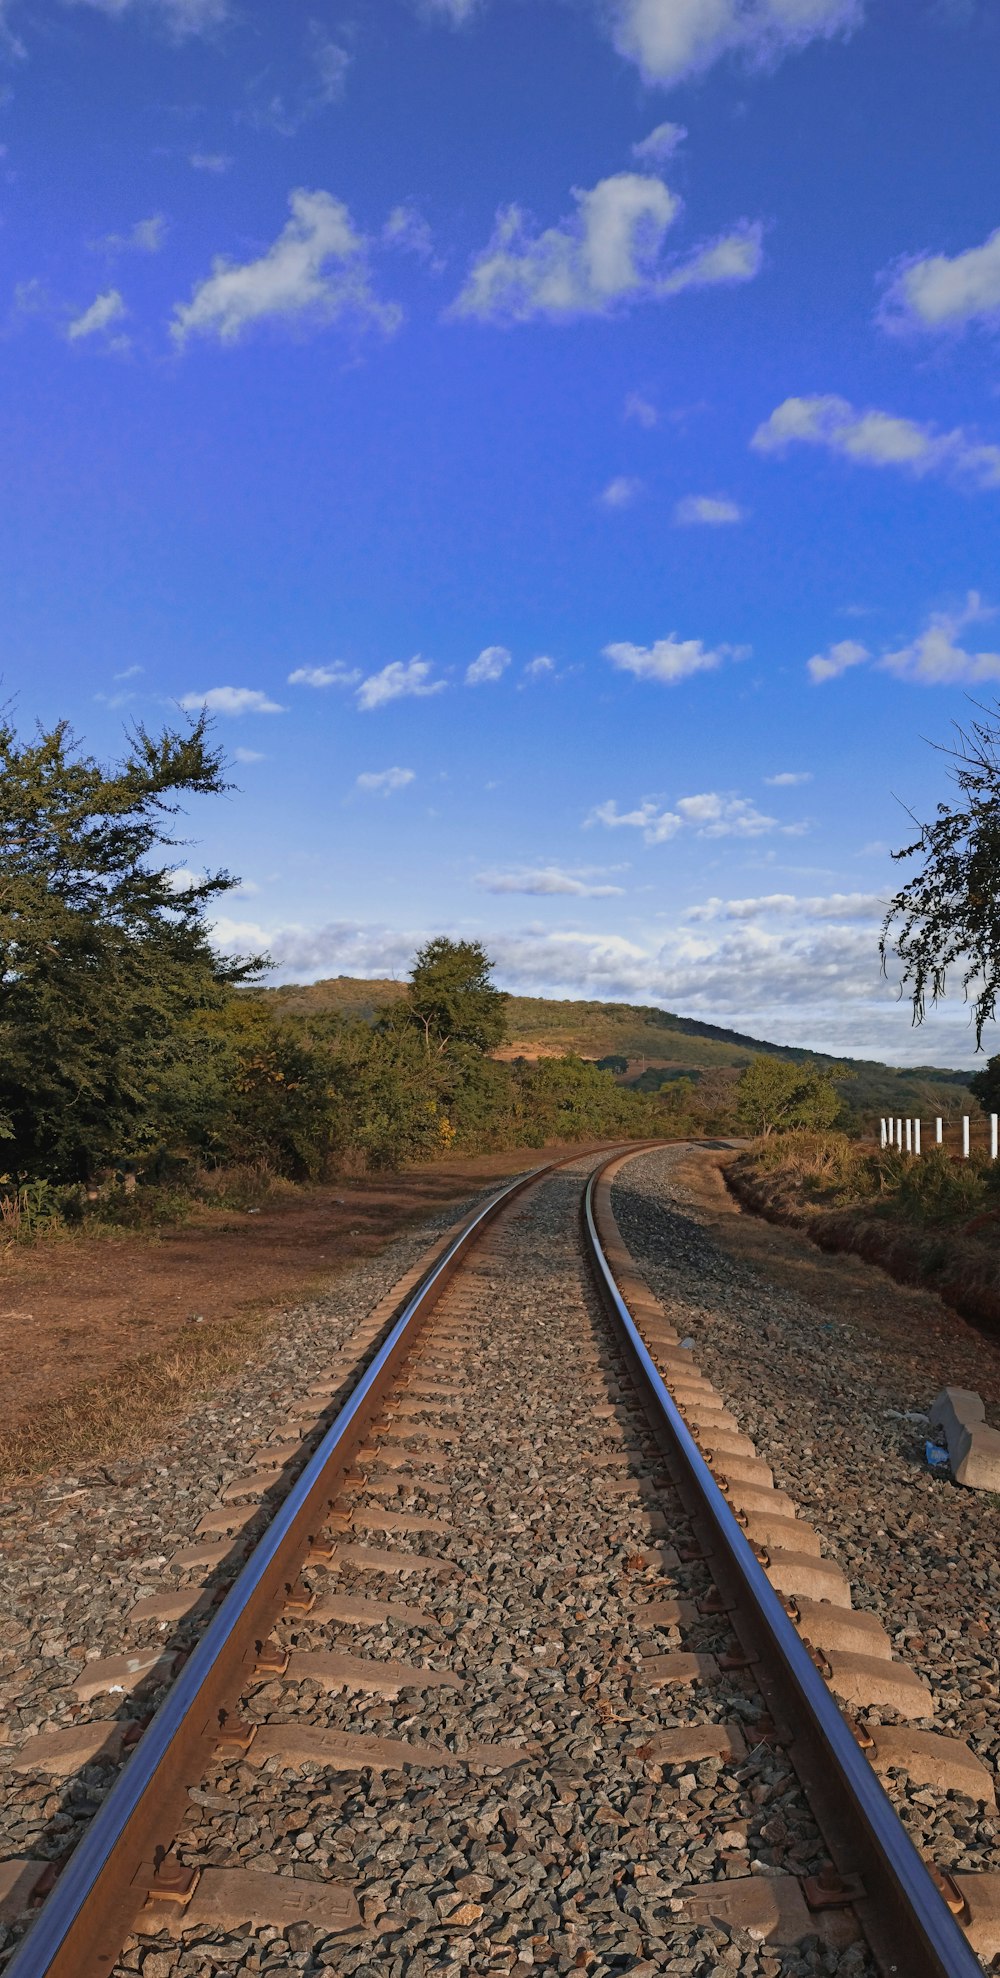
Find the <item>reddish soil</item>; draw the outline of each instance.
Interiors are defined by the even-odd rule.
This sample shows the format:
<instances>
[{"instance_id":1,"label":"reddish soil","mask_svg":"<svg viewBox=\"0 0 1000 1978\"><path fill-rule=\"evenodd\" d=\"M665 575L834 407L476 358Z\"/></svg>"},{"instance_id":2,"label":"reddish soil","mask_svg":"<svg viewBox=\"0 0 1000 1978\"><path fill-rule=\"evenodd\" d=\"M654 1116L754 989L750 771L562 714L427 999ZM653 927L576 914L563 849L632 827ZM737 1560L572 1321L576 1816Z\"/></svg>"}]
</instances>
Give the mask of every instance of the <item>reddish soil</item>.
<instances>
[{"instance_id":1,"label":"reddish soil","mask_svg":"<svg viewBox=\"0 0 1000 1978\"><path fill-rule=\"evenodd\" d=\"M255 1211L200 1210L192 1221L152 1237L127 1234L74 1236L0 1250L0 1361L5 1370L0 1405L0 1431L31 1418L38 1407L67 1396L83 1382L109 1376L123 1363L166 1350L201 1318L206 1328L250 1310L297 1301L435 1211L568 1150L521 1150L453 1160L391 1176L342 1180L330 1186L305 1188Z\"/></svg>"}]
</instances>

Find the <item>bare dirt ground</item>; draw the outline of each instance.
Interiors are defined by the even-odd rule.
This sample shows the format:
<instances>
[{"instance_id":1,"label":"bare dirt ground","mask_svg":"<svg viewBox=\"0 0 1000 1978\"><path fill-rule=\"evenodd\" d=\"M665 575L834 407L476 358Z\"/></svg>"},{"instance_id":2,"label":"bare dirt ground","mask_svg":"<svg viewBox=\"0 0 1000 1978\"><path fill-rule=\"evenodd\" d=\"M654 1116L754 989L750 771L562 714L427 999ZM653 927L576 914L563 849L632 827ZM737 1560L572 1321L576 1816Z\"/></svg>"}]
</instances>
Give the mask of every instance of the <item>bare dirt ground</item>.
<instances>
[{"instance_id":1,"label":"bare dirt ground","mask_svg":"<svg viewBox=\"0 0 1000 1978\"><path fill-rule=\"evenodd\" d=\"M678 1175L708 1220L714 1239L728 1252L822 1310L824 1322L834 1316L879 1339L879 1354L906 1366L923 1369L929 1382L928 1403L941 1384L942 1367L950 1384L972 1387L989 1403L1000 1404L1000 1346L959 1315L934 1292L901 1284L874 1264L847 1253L832 1254L818 1249L804 1233L774 1224L742 1208L726 1187L723 1168L736 1156L729 1150L693 1149L678 1168Z\"/></svg>"},{"instance_id":2,"label":"bare dirt ground","mask_svg":"<svg viewBox=\"0 0 1000 1978\"><path fill-rule=\"evenodd\" d=\"M114 1233L70 1237L0 1250L0 1434L11 1430L90 1383L106 1380L126 1363L168 1353L196 1333L202 1338L249 1313L296 1301L429 1216L490 1186L567 1150L522 1149L452 1160L390 1176L348 1179L295 1192L255 1211L200 1209L192 1221L152 1236Z\"/></svg>"}]
</instances>

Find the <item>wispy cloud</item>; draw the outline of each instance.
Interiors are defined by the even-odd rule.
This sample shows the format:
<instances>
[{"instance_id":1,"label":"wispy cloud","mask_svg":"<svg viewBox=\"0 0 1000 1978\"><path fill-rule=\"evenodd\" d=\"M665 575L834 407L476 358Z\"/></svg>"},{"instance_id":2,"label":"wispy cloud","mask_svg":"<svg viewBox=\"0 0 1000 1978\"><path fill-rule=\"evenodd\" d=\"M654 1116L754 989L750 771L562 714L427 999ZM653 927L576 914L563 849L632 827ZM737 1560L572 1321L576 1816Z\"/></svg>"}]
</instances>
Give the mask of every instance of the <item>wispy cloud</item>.
<instances>
[{"instance_id":1,"label":"wispy cloud","mask_svg":"<svg viewBox=\"0 0 1000 1978\"><path fill-rule=\"evenodd\" d=\"M195 151L189 155L188 162L192 169L216 175L223 175L232 168L234 160L231 155L219 152Z\"/></svg>"},{"instance_id":2,"label":"wispy cloud","mask_svg":"<svg viewBox=\"0 0 1000 1978\"><path fill-rule=\"evenodd\" d=\"M538 655L524 666L524 677L532 681L536 681L553 675L556 670L555 662L549 655Z\"/></svg>"},{"instance_id":3,"label":"wispy cloud","mask_svg":"<svg viewBox=\"0 0 1000 1978\"><path fill-rule=\"evenodd\" d=\"M589 190L573 189L576 211L557 225L538 232L517 204L500 209L491 242L473 261L466 283L448 314L509 326L542 317L567 322L581 316L610 314L637 301L666 299L685 288L748 281L758 272L761 260L761 229L742 220L732 232L695 249L685 260L666 265L661 257L665 238L680 211L681 202L658 177L626 171L606 178Z\"/></svg>"},{"instance_id":4,"label":"wispy cloud","mask_svg":"<svg viewBox=\"0 0 1000 1978\"><path fill-rule=\"evenodd\" d=\"M674 522L681 526L697 526L701 525L713 527L737 524L744 519L745 512L738 503L727 497L690 495L678 501L674 509Z\"/></svg>"},{"instance_id":5,"label":"wispy cloud","mask_svg":"<svg viewBox=\"0 0 1000 1978\"><path fill-rule=\"evenodd\" d=\"M204 709L209 712L233 716L240 716L251 713L264 714L277 714L286 710L262 691L228 686L220 686L200 692L191 692L181 697L180 706L186 710Z\"/></svg>"},{"instance_id":6,"label":"wispy cloud","mask_svg":"<svg viewBox=\"0 0 1000 1978\"><path fill-rule=\"evenodd\" d=\"M846 640L830 647L827 653L814 655L806 665L813 684L823 684L849 668L866 662L909 683L926 686L978 685L1000 678L1000 651L972 650L962 642L962 634L976 624L996 619L1000 614L997 607L985 606L979 593L970 591L962 609L933 612L924 628L912 640L897 648L886 647L877 655L860 643Z\"/></svg>"},{"instance_id":7,"label":"wispy cloud","mask_svg":"<svg viewBox=\"0 0 1000 1978\"><path fill-rule=\"evenodd\" d=\"M766 787L782 788L800 786L813 780L813 773L808 771L783 771L763 778Z\"/></svg>"},{"instance_id":8,"label":"wispy cloud","mask_svg":"<svg viewBox=\"0 0 1000 1978\"><path fill-rule=\"evenodd\" d=\"M339 662L330 665L295 668L288 676L288 685L305 685L315 689L323 689L334 686L347 688L356 685L361 678L360 672L356 669L350 669Z\"/></svg>"},{"instance_id":9,"label":"wispy cloud","mask_svg":"<svg viewBox=\"0 0 1000 1978\"><path fill-rule=\"evenodd\" d=\"M356 777L356 787L364 793L386 797L415 781L415 772L411 769L394 766L378 772L363 772Z\"/></svg>"},{"instance_id":10,"label":"wispy cloud","mask_svg":"<svg viewBox=\"0 0 1000 1978\"><path fill-rule=\"evenodd\" d=\"M177 40L212 32L226 21L230 14L229 0L71 0L71 4L89 6L113 18L120 18L127 14L144 15L167 30Z\"/></svg>"},{"instance_id":11,"label":"wispy cloud","mask_svg":"<svg viewBox=\"0 0 1000 1978\"><path fill-rule=\"evenodd\" d=\"M688 135L686 127L674 122L665 121L656 126L646 137L632 145L632 155L646 163L662 163L671 157Z\"/></svg>"},{"instance_id":12,"label":"wispy cloud","mask_svg":"<svg viewBox=\"0 0 1000 1978\"><path fill-rule=\"evenodd\" d=\"M482 650L475 661L470 663L466 670L465 679L467 685L475 686L498 681L511 663L511 655L508 649L499 645L492 645Z\"/></svg>"},{"instance_id":13,"label":"wispy cloud","mask_svg":"<svg viewBox=\"0 0 1000 1978\"><path fill-rule=\"evenodd\" d=\"M289 195L291 217L273 245L257 258L240 265L217 256L210 276L196 286L189 303L176 305L170 332L179 348L193 336L209 336L224 344L235 343L250 326L268 322L318 328L338 321L391 334L403 319L397 305L380 302L372 288L366 240L354 229L346 204L324 191L297 190Z\"/></svg>"},{"instance_id":14,"label":"wispy cloud","mask_svg":"<svg viewBox=\"0 0 1000 1978\"><path fill-rule=\"evenodd\" d=\"M600 505L613 510L621 509L632 505L642 492L644 483L636 476L619 475L615 477L604 487L598 498Z\"/></svg>"},{"instance_id":15,"label":"wispy cloud","mask_svg":"<svg viewBox=\"0 0 1000 1978\"><path fill-rule=\"evenodd\" d=\"M233 751L234 759L243 765L251 765L266 760L265 756L262 752L243 747L236 747Z\"/></svg>"},{"instance_id":16,"label":"wispy cloud","mask_svg":"<svg viewBox=\"0 0 1000 1978\"><path fill-rule=\"evenodd\" d=\"M659 415L656 406L639 392L629 392L626 397L624 405L623 416L626 421L633 421L648 430L654 428L658 423Z\"/></svg>"},{"instance_id":17,"label":"wispy cloud","mask_svg":"<svg viewBox=\"0 0 1000 1978\"><path fill-rule=\"evenodd\" d=\"M357 705L363 711L371 711L399 698L431 696L443 690L446 682L431 679L432 664L417 656L406 663L396 661L388 664L379 671L363 680L357 691Z\"/></svg>"},{"instance_id":18,"label":"wispy cloud","mask_svg":"<svg viewBox=\"0 0 1000 1978\"><path fill-rule=\"evenodd\" d=\"M112 254L131 252L154 254L160 251L165 241L168 229L166 217L160 212L147 218L138 220L124 233L112 233L101 237L91 244L95 249Z\"/></svg>"},{"instance_id":19,"label":"wispy cloud","mask_svg":"<svg viewBox=\"0 0 1000 1978\"><path fill-rule=\"evenodd\" d=\"M919 330L941 331L960 330L972 322L995 328L1000 322L1000 227L982 244L954 255L936 254L909 257L895 264L878 312L881 325L892 332Z\"/></svg>"},{"instance_id":20,"label":"wispy cloud","mask_svg":"<svg viewBox=\"0 0 1000 1978\"><path fill-rule=\"evenodd\" d=\"M122 296L117 289L111 289L97 296L88 308L69 322L66 331L67 339L72 342L85 339L105 331L125 317L127 312Z\"/></svg>"},{"instance_id":21,"label":"wispy cloud","mask_svg":"<svg viewBox=\"0 0 1000 1978\"><path fill-rule=\"evenodd\" d=\"M673 686L697 673L716 670L726 659L746 657L750 647L721 644L714 648L708 648L698 639L679 640L673 632L648 648L625 642L616 642L603 648L603 655L618 670L627 672L640 679Z\"/></svg>"},{"instance_id":22,"label":"wispy cloud","mask_svg":"<svg viewBox=\"0 0 1000 1978\"><path fill-rule=\"evenodd\" d=\"M580 898L605 898L623 895L625 889L594 876L592 868L569 871L554 865L533 868L521 868L504 872L483 872L476 876L475 884L487 892L500 895L561 896Z\"/></svg>"},{"instance_id":23,"label":"wispy cloud","mask_svg":"<svg viewBox=\"0 0 1000 1978\"><path fill-rule=\"evenodd\" d=\"M403 203L392 208L382 230L382 240L385 245L414 255L417 259L430 264L435 272L440 272L446 264L436 252L433 234L429 223L413 204Z\"/></svg>"},{"instance_id":24,"label":"wispy cloud","mask_svg":"<svg viewBox=\"0 0 1000 1978\"><path fill-rule=\"evenodd\" d=\"M1000 445L982 443L961 427L942 433L931 425L873 409L859 411L847 401L834 395L788 398L757 428L750 443L757 452L782 454L795 444L815 445L854 462L906 470L917 477L932 473L943 473L976 489L1000 487Z\"/></svg>"},{"instance_id":25,"label":"wispy cloud","mask_svg":"<svg viewBox=\"0 0 1000 1978\"><path fill-rule=\"evenodd\" d=\"M751 65L769 64L815 40L849 32L863 19L862 0L612 0L612 18L615 42L621 52L636 63L647 81L670 85L707 69L726 54L742 54Z\"/></svg>"}]
</instances>

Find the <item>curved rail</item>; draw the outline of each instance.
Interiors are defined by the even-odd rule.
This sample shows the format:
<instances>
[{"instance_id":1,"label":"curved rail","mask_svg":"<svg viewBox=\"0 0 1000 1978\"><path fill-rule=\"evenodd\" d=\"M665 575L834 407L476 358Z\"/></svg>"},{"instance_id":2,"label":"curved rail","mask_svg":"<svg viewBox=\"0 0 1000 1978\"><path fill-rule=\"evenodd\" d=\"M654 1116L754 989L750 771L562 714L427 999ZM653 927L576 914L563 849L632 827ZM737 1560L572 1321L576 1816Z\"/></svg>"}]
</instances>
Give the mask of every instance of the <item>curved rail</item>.
<instances>
[{"instance_id":1,"label":"curved rail","mask_svg":"<svg viewBox=\"0 0 1000 1978\"><path fill-rule=\"evenodd\" d=\"M413 1291L386 1338L261 1536L80 1842L6 1970L6 1978L107 1978L140 1905L155 1860L169 1847L185 1810L187 1788L201 1776L225 1718L253 1669L254 1649L265 1642L375 1414L443 1289L483 1230L517 1195L564 1162L545 1163L497 1193L471 1217ZM586 1147L568 1158L585 1158Z\"/></svg>"},{"instance_id":2,"label":"curved rail","mask_svg":"<svg viewBox=\"0 0 1000 1978\"><path fill-rule=\"evenodd\" d=\"M743 1646L755 1657L754 1675L793 1731L789 1752L843 1876L859 1876L864 1888L852 1905L881 1969L911 1978L982 1978L982 1968L850 1730L742 1530L655 1365L620 1292L604 1252L595 1217L594 1191L617 1157L613 1157L587 1180L583 1212L586 1245L600 1290L619 1332L650 1423L710 1553L713 1578L738 1609L735 1619Z\"/></svg>"}]
</instances>

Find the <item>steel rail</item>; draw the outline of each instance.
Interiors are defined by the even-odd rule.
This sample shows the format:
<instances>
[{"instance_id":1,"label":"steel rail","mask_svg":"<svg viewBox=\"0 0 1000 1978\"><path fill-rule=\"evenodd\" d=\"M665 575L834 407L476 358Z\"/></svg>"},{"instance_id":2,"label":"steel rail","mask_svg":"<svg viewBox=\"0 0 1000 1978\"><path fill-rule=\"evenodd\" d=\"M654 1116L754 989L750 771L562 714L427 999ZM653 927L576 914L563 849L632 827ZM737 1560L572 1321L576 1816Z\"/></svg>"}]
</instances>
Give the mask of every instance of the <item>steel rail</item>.
<instances>
[{"instance_id":1,"label":"steel rail","mask_svg":"<svg viewBox=\"0 0 1000 1978\"><path fill-rule=\"evenodd\" d=\"M617 1285L602 1246L594 1210L594 1192L616 1156L589 1177L583 1200L585 1240L596 1281L619 1331L650 1423L701 1534L714 1579L738 1609L734 1617L743 1644L760 1662L754 1673L791 1728L790 1755L842 1875L858 1875L865 1891L852 1905L881 1970L906 1978L982 1978L982 1966L934 1884L923 1861L859 1747L733 1513L655 1365Z\"/></svg>"},{"instance_id":2,"label":"steel rail","mask_svg":"<svg viewBox=\"0 0 1000 1978\"><path fill-rule=\"evenodd\" d=\"M485 1228L519 1194L557 1168L599 1150L584 1147L559 1161L542 1165L500 1191L474 1213L414 1289L384 1341L271 1520L164 1699L5 1970L5 1978L108 1978L142 1903L154 1860L171 1846L187 1806L187 1789L203 1774L226 1716L253 1672L254 1655L276 1621L313 1540L321 1530L355 1454L438 1298Z\"/></svg>"}]
</instances>

